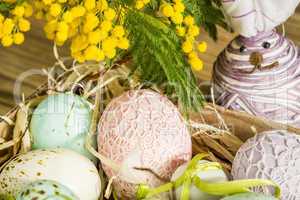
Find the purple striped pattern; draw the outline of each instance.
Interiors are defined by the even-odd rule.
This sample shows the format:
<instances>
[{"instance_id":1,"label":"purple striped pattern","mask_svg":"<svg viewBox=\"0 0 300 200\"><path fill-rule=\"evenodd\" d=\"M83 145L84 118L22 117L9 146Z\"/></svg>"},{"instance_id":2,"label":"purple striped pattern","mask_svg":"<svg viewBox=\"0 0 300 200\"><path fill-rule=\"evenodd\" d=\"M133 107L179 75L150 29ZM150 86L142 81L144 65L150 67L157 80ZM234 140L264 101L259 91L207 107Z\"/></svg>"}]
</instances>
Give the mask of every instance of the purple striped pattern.
<instances>
[{"instance_id":1,"label":"purple striped pattern","mask_svg":"<svg viewBox=\"0 0 300 200\"><path fill-rule=\"evenodd\" d=\"M254 115L265 117L269 119L291 124L300 127L300 57L299 50L294 43L274 31L261 33L254 37L247 38L240 36L233 40L229 45L219 56L215 64L213 74L213 83L215 92L216 102L221 105L234 110L242 110ZM262 66L266 66L279 61L279 66L261 71L257 70L250 74L248 73L254 66L250 64L249 59L252 52L260 52L263 56L263 61ZM268 49L264 49L262 45L264 42L269 42L272 46ZM247 48L244 52L240 52L241 44Z\"/></svg>"}]
</instances>

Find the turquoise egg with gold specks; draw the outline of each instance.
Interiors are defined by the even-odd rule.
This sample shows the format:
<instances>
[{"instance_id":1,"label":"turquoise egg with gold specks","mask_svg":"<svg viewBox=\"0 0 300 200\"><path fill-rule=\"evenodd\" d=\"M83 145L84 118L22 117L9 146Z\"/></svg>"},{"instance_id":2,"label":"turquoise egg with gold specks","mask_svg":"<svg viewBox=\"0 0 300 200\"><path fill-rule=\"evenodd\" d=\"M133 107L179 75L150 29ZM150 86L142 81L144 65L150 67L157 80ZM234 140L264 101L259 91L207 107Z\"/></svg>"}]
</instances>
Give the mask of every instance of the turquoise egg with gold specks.
<instances>
[{"instance_id":1,"label":"turquoise egg with gold specks","mask_svg":"<svg viewBox=\"0 0 300 200\"><path fill-rule=\"evenodd\" d=\"M71 94L63 93L50 95L39 104L33 113L30 124L30 130L32 138L32 149L59 148L65 148L73 150L87 157L96 163L96 158L86 149L85 144L87 135L90 127L92 115L92 105L86 100L80 96L70 93ZM96 140L92 138L92 146L96 147Z\"/></svg>"},{"instance_id":2,"label":"turquoise egg with gold specks","mask_svg":"<svg viewBox=\"0 0 300 200\"><path fill-rule=\"evenodd\" d=\"M68 200L79 200L71 190L59 183L55 181L47 180L40 180L32 183L25 187L23 191L22 191L17 195L16 200Z\"/></svg>"}]
</instances>

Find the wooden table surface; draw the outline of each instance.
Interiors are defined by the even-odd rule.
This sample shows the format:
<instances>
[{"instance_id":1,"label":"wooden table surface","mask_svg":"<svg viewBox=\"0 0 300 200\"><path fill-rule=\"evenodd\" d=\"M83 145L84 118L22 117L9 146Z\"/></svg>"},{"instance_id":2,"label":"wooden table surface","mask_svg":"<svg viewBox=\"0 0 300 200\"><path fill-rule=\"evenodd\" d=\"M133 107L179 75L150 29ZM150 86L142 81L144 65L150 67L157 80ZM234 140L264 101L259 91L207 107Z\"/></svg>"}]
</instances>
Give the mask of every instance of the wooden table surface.
<instances>
[{"instance_id":1,"label":"wooden table surface","mask_svg":"<svg viewBox=\"0 0 300 200\"><path fill-rule=\"evenodd\" d=\"M16 79L26 76L26 71L28 75L28 70L34 70L51 67L55 61L52 49L52 43L45 38L43 32L41 22L33 22L32 29L26 36L26 40L24 44L20 46L15 46L8 48L0 47L0 115L4 115L9 109L15 105L13 92ZM220 29L219 34L219 39L216 43L209 38L206 33L202 33L201 39L208 41L209 45L208 52L202 55L202 58L205 62L205 69L197 75L202 79L209 80L211 75L211 71L213 63L216 57L234 36ZM287 36L294 41L300 46L300 7L297 11L288 21L285 25ZM45 81L45 76L34 75L36 76L27 77L22 83L22 92L26 95L30 94L38 86ZM59 51L66 56L68 52L67 49L63 49Z\"/></svg>"}]
</instances>

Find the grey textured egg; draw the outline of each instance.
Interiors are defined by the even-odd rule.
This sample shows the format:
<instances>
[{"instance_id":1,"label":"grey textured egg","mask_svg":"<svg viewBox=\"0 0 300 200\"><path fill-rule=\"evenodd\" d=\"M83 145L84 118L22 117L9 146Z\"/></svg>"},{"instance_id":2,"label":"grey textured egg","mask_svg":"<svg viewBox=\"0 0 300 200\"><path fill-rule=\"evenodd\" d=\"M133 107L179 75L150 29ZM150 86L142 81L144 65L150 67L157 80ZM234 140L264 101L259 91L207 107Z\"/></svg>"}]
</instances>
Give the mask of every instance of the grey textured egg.
<instances>
[{"instance_id":1,"label":"grey textured egg","mask_svg":"<svg viewBox=\"0 0 300 200\"><path fill-rule=\"evenodd\" d=\"M63 185L55 181L47 180L40 180L30 184L22 191L17 195L16 200L46 200L44 199L51 200L79 200L79 199L70 189Z\"/></svg>"},{"instance_id":2,"label":"grey textured egg","mask_svg":"<svg viewBox=\"0 0 300 200\"><path fill-rule=\"evenodd\" d=\"M274 131L270 131L258 134L246 142L239 150L233 162L232 175L235 180L242 179L248 179L257 178L273 180L275 182L281 187L282 193L281 199L286 200L300 200L300 138L297 134L290 133L284 130L278 130ZM273 189L267 188L268 193L273 193Z\"/></svg>"},{"instance_id":3,"label":"grey textured egg","mask_svg":"<svg viewBox=\"0 0 300 200\"><path fill-rule=\"evenodd\" d=\"M238 194L226 197L220 200L278 200L275 197L263 195L264 194L252 193L240 193L242 194Z\"/></svg>"}]
</instances>

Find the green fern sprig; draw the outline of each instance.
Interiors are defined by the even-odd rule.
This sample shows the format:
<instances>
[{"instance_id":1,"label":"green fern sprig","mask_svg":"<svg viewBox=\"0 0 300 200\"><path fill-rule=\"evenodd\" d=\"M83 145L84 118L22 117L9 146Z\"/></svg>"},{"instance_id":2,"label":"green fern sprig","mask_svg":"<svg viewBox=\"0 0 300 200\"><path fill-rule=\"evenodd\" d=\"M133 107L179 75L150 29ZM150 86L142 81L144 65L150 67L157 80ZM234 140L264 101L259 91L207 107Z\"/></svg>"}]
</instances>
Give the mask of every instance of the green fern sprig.
<instances>
[{"instance_id":1,"label":"green fern sprig","mask_svg":"<svg viewBox=\"0 0 300 200\"><path fill-rule=\"evenodd\" d=\"M5 2L0 0L0 14L2 14L6 16L8 15L10 10L11 10L17 5L23 4L22 3L26 0L17 0L16 2L12 3Z\"/></svg>"},{"instance_id":2,"label":"green fern sprig","mask_svg":"<svg viewBox=\"0 0 300 200\"><path fill-rule=\"evenodd\" d=\"M131 43L130 53L133 57L134 64L140 72L143 80L158 83L165 83L167 79L168 87L174 89L177 95L178 100L184 110L186 111L191 109L196 110L200 109L204 99L198 87L197 86L195 78L181 50L181 44L179 39L173 29L172 29L157 18L139 11L133 10L129 10L125 22L126 31L127 29Z\"/></svg>"}]
</instances>

